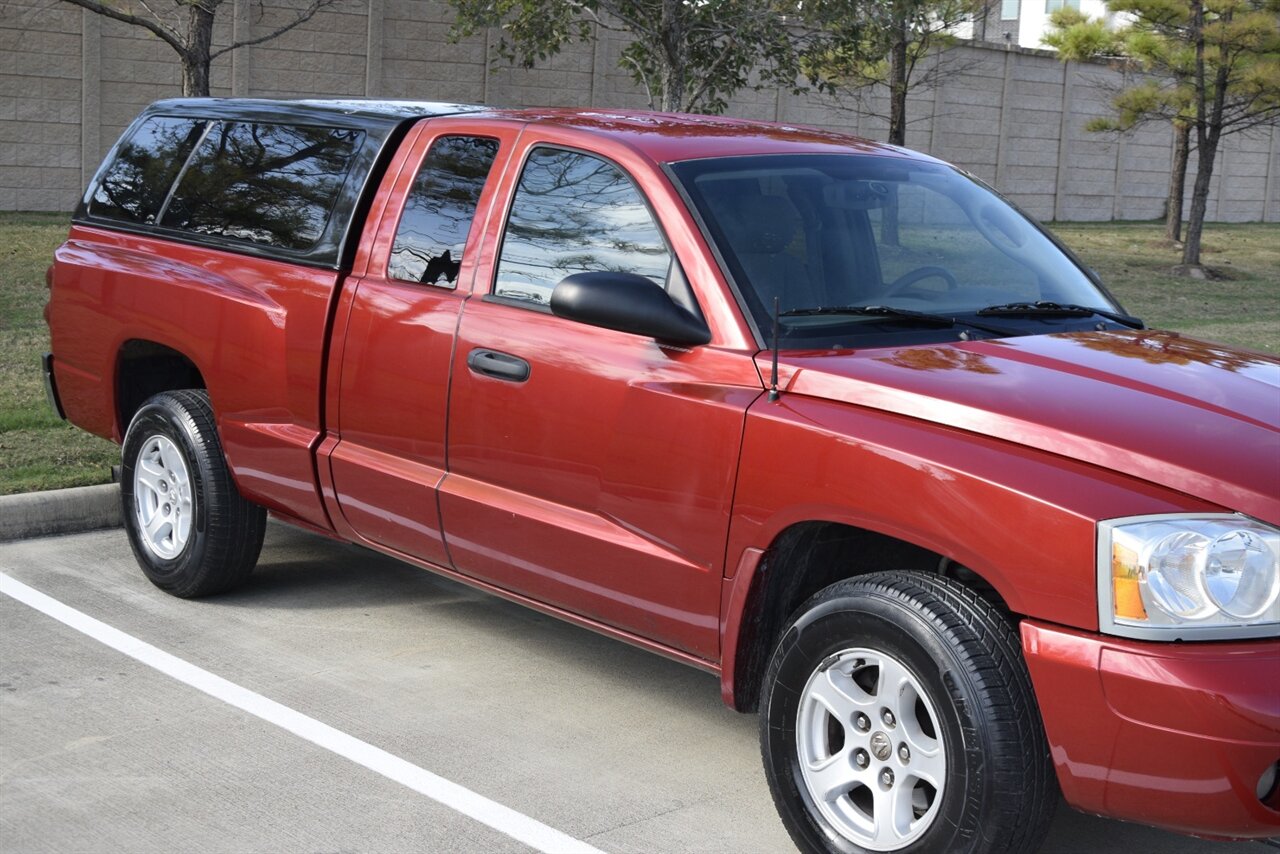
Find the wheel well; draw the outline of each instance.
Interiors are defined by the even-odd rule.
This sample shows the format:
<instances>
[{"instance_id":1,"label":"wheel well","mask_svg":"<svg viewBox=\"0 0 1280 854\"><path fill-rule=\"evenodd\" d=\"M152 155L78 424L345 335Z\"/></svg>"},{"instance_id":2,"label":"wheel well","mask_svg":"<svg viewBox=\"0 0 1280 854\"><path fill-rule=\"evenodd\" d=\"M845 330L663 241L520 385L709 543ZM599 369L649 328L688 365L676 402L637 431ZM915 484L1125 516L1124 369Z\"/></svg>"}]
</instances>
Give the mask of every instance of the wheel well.
<instances>
[{"instance_id":1,"label":"wheel well","mask_svg":"<svg viewBox=\"0 0 1280 854\"><path fill-rule=\"evenodd\" d=\"M965 584L1012 618L1012 613L998 592L980 575L936 552L884 534L839 523L814 521L795 524L783 531L765 552L754 578L743 613L734 670L734 707L742 712L756 711L763 677L770 656L782 632L801 605L821 589L844 579L885 570L918 570L940 574Z\"/></svg>"},{"instance_id":2,"label":"wheel well","mask_svg":"<svg viewBox=\"0 0 1280 854\"><path fill-rule=\"evenodd\" d=\"M145 401L158 392L207 387L200 372L191 360L176 350L154 342L134 339L125 343L118 356L116 375L116 412L118 432L122 439L133 416Z\"/></svg>"}]
</instances>

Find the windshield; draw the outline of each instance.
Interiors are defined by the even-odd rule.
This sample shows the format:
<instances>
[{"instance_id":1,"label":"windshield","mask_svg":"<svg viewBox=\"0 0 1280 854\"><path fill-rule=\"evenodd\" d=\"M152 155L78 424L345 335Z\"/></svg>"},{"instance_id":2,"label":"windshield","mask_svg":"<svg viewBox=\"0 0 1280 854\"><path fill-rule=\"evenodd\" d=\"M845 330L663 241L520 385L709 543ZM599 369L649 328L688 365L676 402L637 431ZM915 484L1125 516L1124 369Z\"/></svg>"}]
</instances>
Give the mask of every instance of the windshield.
<instances>
[{"instance_id":1,"label":"windshield","mask_svg":"<svg viewBox=\"0 0 1280 854\"><path fill-rule=\"evenodd\" d=\"M966 337L984 309L1003 306L998 329L978 328L980 337L1099 328L1112 322L1084 311L1047 311L1035 304L1048 302L1116 313L1119 309L1043 231L991 191L946 165L869 155L795 154L702 159L671 164L671 168L695 206L759 330L768 338L776 297L781 315L780 338L784 346L811 348L853 347ZM923 322L911 314L925 314L956 323Z\"/></svg>"}]
</instances>

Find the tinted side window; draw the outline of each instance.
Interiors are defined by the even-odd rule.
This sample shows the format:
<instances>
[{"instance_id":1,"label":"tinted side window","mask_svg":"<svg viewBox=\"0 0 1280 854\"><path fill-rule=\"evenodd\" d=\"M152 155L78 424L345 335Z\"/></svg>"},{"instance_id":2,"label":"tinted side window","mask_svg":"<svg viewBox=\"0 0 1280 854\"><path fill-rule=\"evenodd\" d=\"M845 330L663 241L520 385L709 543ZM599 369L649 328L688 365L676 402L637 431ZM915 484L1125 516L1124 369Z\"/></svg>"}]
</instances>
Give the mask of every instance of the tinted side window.
<instances>
[{"instance_id":1,"label":"tinted side window","mask_svg":"<svg viewBox=\"0 0 1280 854\"><path fill-rule=\"evenodd\" d=\"M670 264L668 249L639 192L627 176L616 167L596 157L569 151L542 148L533 150L525 166L508 219L493 291L494 295L548 305L553 287L567 275L587 271L617 271L643 275L661 285L665 282Z\"/></svg>"},{"instance_id":2,"label":"tinted side window","mask_svg":"<svg viewBox=\"0 0 1280 854\"><path fill-rule=\"evenodd\" d=\"M389 276L400 280L436 284L442 279L450 285L454 283L461 266L463 251L480 196L498 149L498 143L495 139L455 136L440 138L433 143L408 195L393 246L388 269Z\"/></svg>"},{"instance_id":3,"label":"tinted side window","mask_svg":"<svg viewBox=\"0 0 1280 854\"><path fill-rule=\"evenodd\" d=\"M211 129L196 151L163 218L164 226L295 250L311 248L322 234L364 132L339 128L225 122Z\"/></svg>"},{"instance_id":4,"label":"tinted side window","mask_svg":"<svg viewBox=\"0 0 1280 854\"><path fill-rule=\"evenodd\" d=\"M168 117L152 117L141 123L132 134L117 150L116 155L90 199L88 210L92 216L137 223L154 223L172 183L199 138L205 123L191 119Z\"/></svg>"}]
</instances>

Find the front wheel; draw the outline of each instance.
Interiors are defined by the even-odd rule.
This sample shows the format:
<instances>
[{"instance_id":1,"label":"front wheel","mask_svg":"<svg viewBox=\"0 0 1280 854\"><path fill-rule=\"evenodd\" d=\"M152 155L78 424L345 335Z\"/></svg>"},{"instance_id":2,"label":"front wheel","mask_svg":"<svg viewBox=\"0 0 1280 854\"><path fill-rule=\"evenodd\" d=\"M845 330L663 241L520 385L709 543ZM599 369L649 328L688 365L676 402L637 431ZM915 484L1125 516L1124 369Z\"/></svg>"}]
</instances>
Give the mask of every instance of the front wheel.
<instances>
[{"instance_id":1,"label":"front wheel","mask_svg":"<svg viewBox=\"0 0 1280 854\"><path fill-rule=\"evenodd\" d=\"M265 532L265 509L247 501L238 493L223 456L207 394L202 389L159 393L146 401L132 419L123 444L121 483L124 522L135 557L148 578L160 589L185 599L226 591L247 579L258 559Z\"/></svg>"},{"instance_id":2,"label":"front wheel","mask_svg":"<svg viewBox=\"0 0 1280 854\"><path fill-rule=\"evenodd\" d=\"M917 572L883 572L839 582L813 596L785 632L770 661L761 705L760 734L766 777L784 824L801 850L819 852L889 852L977 854L1036 851L1046 832L1058 797L1054 773L1030 681L1013 627L997 610L972 591L948 579Z\"/></svg>"}]
</instances>

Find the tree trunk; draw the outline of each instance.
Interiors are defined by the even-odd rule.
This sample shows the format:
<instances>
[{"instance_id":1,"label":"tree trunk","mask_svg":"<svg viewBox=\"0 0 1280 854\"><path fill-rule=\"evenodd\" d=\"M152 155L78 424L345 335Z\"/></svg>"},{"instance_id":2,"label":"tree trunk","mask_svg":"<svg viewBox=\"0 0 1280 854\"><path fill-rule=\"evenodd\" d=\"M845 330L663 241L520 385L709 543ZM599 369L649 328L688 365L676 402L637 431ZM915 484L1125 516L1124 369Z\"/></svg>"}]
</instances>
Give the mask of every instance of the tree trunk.
<instances>
[{"instance_id":1,"label":"tree trunk","mask_svg":"<svg viewBox=\"0 0 1280 854\"><path fill-rule=\"evenodd\" d=\"M890 107L888 142L893 145L904 146L907 102L907 54L909 35L907 31L907 20L903 17L895 22L895 38L890 53L889 85Z\"/></svg>"},{"instance_id":2,"label":"tree trunk","mask_svg":"<svg viewBox=\"0 0 1280 854\"><path fill-rule=\"evenodd\" d=\"M661 16L659 28L662 49L663 67L660 72L660 109L669 112L680 112L688 107L685 103L686 91L686 79L684 63L683 44L684 39L681 0L662 0Z\"/></svg>"},{"instance_id":3,"label":"tree trunk","mask_svg":"<svg viewBox=\"0 0 1280 854\"><path fill-rule=\"evenodd\" d=\"M1193 0L1191 25L1195 44L1195 82L1197 89L1196 129L1197 133L1197 172L1183 253L1182 266L1187 273L1201 266L1201 241L1214 162L1223 129L1226 92L1229 80L1229 67L1220 54L1212 83L1207 80L1205 57L1206 49L1204 0ZM1219 14L1218 23L1230 26L1233 15L1229 8Z\"/></svg>"},{"instance_id":4,"label":"tree trunk","mask_svg":"<svg viewBox=\"0 0 1280 854\"><path fill-rule=\"evenodd\" d=\"M908 89L907 84L907 74L908 24L905 13L895 5L894 40L890 51L889 84L890 108L888 142L894 145L905 146L906 102ZM889 246L898 246L900 242L899 219L900 209L897 183L892 183L881 216L881 242Z\"/></svg>"},{"instance_id":5,"label":"tree trunk","mask_svg":"<svg viewBox=\"0 0 1280 854\"><path fill-rule=\"evenodd\" d=\"M1197 150L1197 174L1194 184L1190 211L1187 226L1186 239L1183 249L1182 266L1188 269L1201 266L1201 240L1207 207L1207 202L1218 141L1215 137L1210 136Z\"/></svg>"},{"instance_id":6,"label":"tree trunk","mask_svg":"<svg viewBox=\"0 0 1280 854\"><path fill-rule=\"evenodd\" d=\"M181 59L182 63L182 92L184 97L209 97L209 62L207 58L202 61L192 57L183 55Z\"/></svg>"},{"instance_id":7,"label":"tree trunk","mask_svg":"<svg viewBox=\"0 0 1280 854\"><path fill-rule=\"evenodd\" d=\"M217 1L190 4L185 51L181 53L183 96L188 97L208 97L210 93L209 88L209 79L210 57L214 17Z\"/></svg>"},{"instance_id":8,"label":"tree trunk","mask_svg":"<svg viewBox=\"0 0 1280 854\"><path fill-rule=\"evenodd\" d=\"M1174 122L1173 127L1175 141L1166 209L1166 217L1165 238L1175 243L1182 241L1182 217L1184 201L1186 172L1189 159L1190 136L1191 128L1189 124Z\"/></svg>"}]
</instances>

